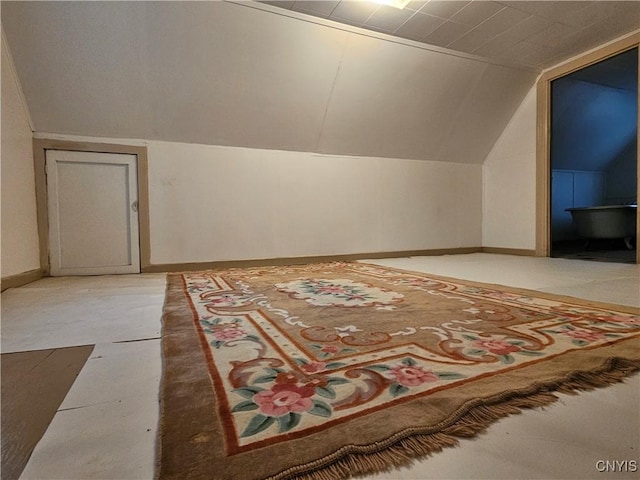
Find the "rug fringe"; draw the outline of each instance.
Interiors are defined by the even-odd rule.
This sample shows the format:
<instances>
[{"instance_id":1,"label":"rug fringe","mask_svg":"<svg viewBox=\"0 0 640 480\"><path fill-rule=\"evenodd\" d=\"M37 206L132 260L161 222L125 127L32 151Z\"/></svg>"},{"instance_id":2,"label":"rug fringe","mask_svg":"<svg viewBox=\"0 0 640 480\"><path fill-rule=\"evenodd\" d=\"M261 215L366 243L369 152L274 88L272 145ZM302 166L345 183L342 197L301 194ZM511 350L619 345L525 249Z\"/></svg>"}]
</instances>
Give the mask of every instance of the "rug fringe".
<instances>
[{"instance_id":1,"label":"rug fringe","mask_svg":"<svg viewBox=\"0 0 640 480\"><path fill-rule=\"evenodd\" d=\"M575 372L561 381L555 383L539 384L526 391L508 392L477 404L473 404L462 409L448 421L448 425L436 426L431 433L417 428L402 432L386 441L364 446L349 445L321 460L289 469L266 480L335 480L387 470L412 464L416 458L428 456L447 447L457 446L460 438L472 437L484 431L494 422L509 415L521 413L525 409L548 406L558 400L556 393L576 394L580 391L587 391L617 383L623 382L626 377L640 370L640 362L617 358L610 358L601 370L593 372Z\"/></svg>"}]
</instances>

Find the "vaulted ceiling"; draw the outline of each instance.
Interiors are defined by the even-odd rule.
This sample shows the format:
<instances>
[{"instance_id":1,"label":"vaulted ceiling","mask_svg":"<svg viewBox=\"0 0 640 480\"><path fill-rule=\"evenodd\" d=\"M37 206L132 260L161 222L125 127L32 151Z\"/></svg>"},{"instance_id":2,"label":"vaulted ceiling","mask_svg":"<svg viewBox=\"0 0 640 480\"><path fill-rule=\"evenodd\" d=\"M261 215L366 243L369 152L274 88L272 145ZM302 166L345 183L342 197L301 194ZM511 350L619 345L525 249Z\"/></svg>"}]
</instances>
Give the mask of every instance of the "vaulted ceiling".
<instances>
[{"instance_id":1,"label":"vaulted ceiling","mask_svg":"<svg viewBox=\"0 0 640 480\"><path fill-rule=\"evenodd\" d=\"M335 154L473 163L482 163L516 109L535 81L538 70L497 59L488 59L455 50L405 40L375 32L257 2L1 2L2 23L36 132L115 138L129 138ZM462 4L457 12L450 12L451 22L461 22ZM415 10L422 2L413 2L413 16L436 14ZM299 1L289 6L300 9Z\"/></svg>"}]
</instances>

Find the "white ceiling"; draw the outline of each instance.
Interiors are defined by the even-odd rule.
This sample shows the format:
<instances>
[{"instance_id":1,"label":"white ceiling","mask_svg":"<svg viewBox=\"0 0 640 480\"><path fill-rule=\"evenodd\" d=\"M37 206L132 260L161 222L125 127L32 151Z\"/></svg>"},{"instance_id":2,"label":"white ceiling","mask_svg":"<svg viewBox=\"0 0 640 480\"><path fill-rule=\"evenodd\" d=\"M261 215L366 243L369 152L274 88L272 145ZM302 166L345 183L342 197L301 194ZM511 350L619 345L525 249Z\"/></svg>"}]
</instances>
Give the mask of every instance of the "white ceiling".
<instances>
[{"instance_id":1,"label":"white ceiling","mask_svg":"<svg viewBox=\"0 0 640 480\"><path fill-rule=\"evenodd\" d=\"M494 1L484 0L462 1L448 0L412 1L402 10L368 0L316 1L266 1L261 3L411 40L511 63L543 69L550 67L566 59L640 28L640 1Z\"/></svg>"},{"instance_id":2,"label":"white ceiling","mask_svg":"<svg viewBox=\"0 0 640 480\"><path fill-rule=\"evenodd\" d=\"M466 56L413 47L338 28L333 28L229 2L2 2L2 24L36 131L51 133L116 138L128 138L349 155L472 163L482 162L535 80L536 71L488 62Z\"/></svg>"}]
</instances>

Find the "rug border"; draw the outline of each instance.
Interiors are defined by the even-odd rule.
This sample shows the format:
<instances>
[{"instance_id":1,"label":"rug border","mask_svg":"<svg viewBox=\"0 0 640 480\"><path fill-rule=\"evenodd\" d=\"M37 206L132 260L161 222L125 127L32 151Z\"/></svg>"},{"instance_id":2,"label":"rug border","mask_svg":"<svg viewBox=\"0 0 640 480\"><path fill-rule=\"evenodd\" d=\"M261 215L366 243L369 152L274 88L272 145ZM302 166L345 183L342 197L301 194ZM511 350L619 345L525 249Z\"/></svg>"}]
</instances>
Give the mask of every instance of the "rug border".
<instances>
[{"instance_id":1,"label":"rug border","mask_svg":"<svg viewBox=\"0 0 640 480\"><path fill-rule=\"evenodd\" d=\"M528 389L509 390L497 395L469 401L457 410L446 420L434 426L404 429L376 445L345 445L326 457L284 470L274 475L265 478L265 480L325 480L329 477L324 474L330 470L335 475L349 476L378 473L412 465L416 461L441 451L445 448L457 446L461 438L471 438L485 431L500 419L515 414L521 414L522 410L548 406L560 400L558 393L575 395L581 391L589 391L619 383L624 383L625 379L640 371L640 366L627 359L616 357L609 357L603 363L601 368L595 371L575 371L565 375L563 379L553 382L539 383ZM384 465L374 465L378 462L384 462ZM439 430L430 434L430 430Z\"/></svg>"},{"instance_id":2,"label":"rug border","mask_svg":"<svg viewBox=\"0 0 640 480\"><path fill-rule=\"evenodd\" d=\"M390 271L396 271L408 274L420 275L453 283L470 283L490 289L499 289L511 293L527 295L532 293L536 296L547 300L563 302L596 308L616 310L631 314L640 314L640 307L585 299L584 298L567 295L556 294L522 287L513 287L498 283L481 282L475 280L452 277L393 267L384 266L372 263L357 261L344 263L356 263L383 269Z\"/></svg>"},{"instance_id":3,"label":"rug border","mask_svg":"<svg viewBox=\"0 0 640 480\"><path fill-rule=\"evenodd\" d=\"M162 433L164 429L165 421L165 412L163 396L166 380L165 369L167 362L165 354L165 349L163 340L165 328L164 315L164 311L168 296L168 278L165 274L165 298L163 304L161 319L160 340L160 349L161 371L158 393L158 407L159 415L157 425L157 431L154 449L154 473L153 480L160 480L163 447L162 449Z\"/></svg>"}]
</instances>

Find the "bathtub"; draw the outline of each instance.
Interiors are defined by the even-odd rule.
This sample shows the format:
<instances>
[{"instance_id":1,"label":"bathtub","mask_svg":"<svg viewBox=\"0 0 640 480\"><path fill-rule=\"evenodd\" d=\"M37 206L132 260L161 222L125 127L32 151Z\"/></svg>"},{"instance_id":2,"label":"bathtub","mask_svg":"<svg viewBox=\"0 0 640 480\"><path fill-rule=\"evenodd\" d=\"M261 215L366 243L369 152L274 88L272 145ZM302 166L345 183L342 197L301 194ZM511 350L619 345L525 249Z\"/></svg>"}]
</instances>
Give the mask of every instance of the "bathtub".
<instances>
[{"instance_id":1,"label":"bathtub","mask_svg":"<svg viewBox=\"0 0 640 480\"><path fill-rule=\"evenodd\" d=\"M564 210L571 213L574 226L575 226L580 237L587 239L615 239L619 238L624 239L627 248L632 249L631 239L636 236L637 210L637 205L613 205L611 206L606 206L575 208L569 208Z\"/></svg>"}]
</instances>

